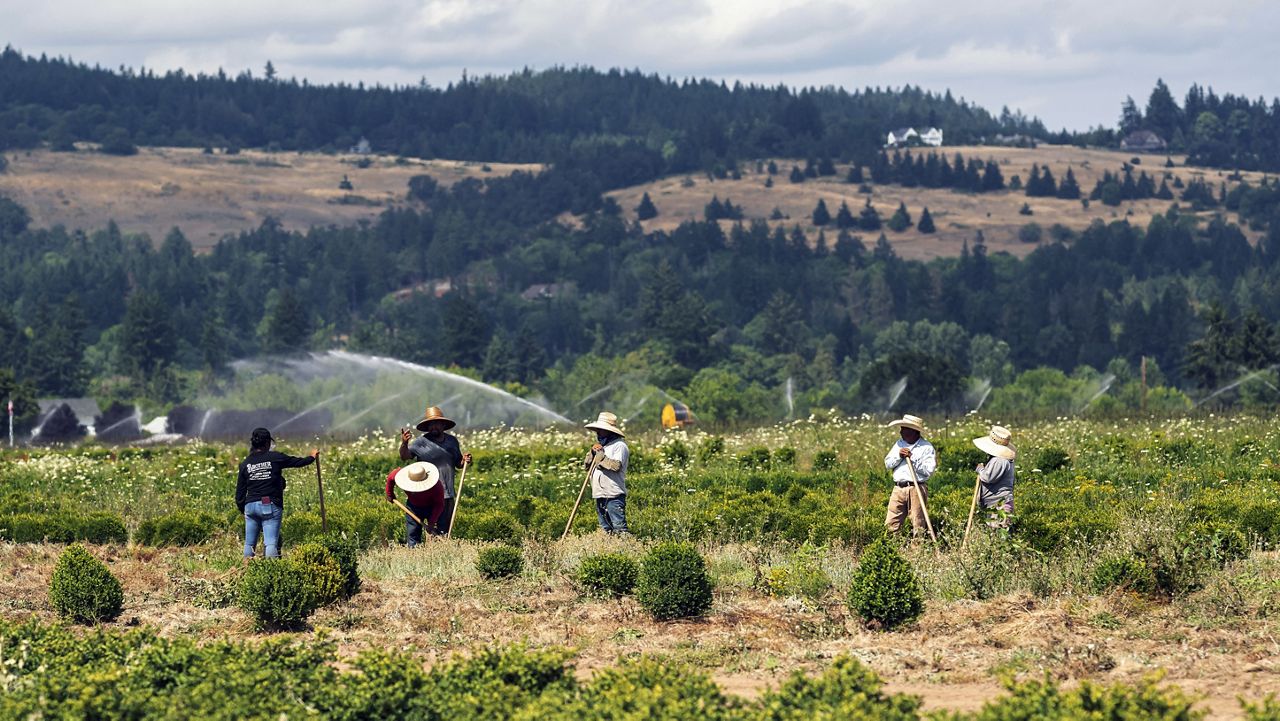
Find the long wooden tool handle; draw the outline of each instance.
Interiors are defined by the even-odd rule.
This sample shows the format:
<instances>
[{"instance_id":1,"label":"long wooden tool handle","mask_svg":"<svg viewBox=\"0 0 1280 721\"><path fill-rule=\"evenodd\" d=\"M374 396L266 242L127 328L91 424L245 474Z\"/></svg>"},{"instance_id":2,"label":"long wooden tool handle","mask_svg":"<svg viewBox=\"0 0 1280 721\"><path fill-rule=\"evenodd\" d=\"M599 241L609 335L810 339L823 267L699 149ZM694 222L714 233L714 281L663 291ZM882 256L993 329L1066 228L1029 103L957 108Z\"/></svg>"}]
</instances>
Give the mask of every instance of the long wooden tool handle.
<instances>
[{"instance_id":1,"label":"long wooden tool handle","mask_svg":"<svg viewBox=\"0 0 1280 721\"><path fill-rule=\"evenodd\" d=\"M920 504L922 512L925 518L927 528L930 535L931 539L935 544L935 551L937 539L928 513L928 511L914 466L913 459L906 458L913 481L913 486L917 500Z\"/></svg>"},{"instance_id":2,"label":"long wooden tool handle","mask_svg":"<svg viewBox=\"0 0 1280 721\"><path fill-rule=\"evenodd\" d=\"M317 483L318 485L320 513L322 522L322 533L327 534L328 530L327 523L327 517L325 508L324 493L320 464L320 457L318 453L315 459Z\"/></svg>"},{"instance_id":3,"label":"long wooden tool handle","mask_svg":"<svg viewBox=\"0 0 1280 721\"><path fill-rule=\"evenodd\" d=\"M455 503L451 511L448 530L446 534L446 538L451 538L451 536L460 502L463 485L469 463L464 461L459 479L455 489L454 499Z\"/></svg>"},{"instance_id":4,"label":"long wooden tool handle","mask_svg":"<svg viewBox=\"0 0 1280 721\"><path fill-rule=\"evenodd\" d=\"M424 525L423 521L406 506L397 499L392 499L392 503L399 507L402 511L420 525Z\"/></svg>"},{"instance_id":5,"label":"long wooden tool handle","mask_svg":"<svg viewBox=\"0 0 1280 721\"><path fill-rule=\"evenodd\" d=\"M589 484L594 473L599 464L599 459L595 459L590 466L574 505L561 538L562 541L569 533L586 489Z\"/></svg>"},{"instance_id":6,"label":"long wooden tool handle","mask_svg":"<svg viewBox=\"0 0 1280 721\"><path fill-rule=\"evenodd\" d=\"M974 521L977 506L980 492L981 477L975 478L975 487L972 502L964 535L962 540L961 549L965 546Z\"/></svg>"}]
</instances>

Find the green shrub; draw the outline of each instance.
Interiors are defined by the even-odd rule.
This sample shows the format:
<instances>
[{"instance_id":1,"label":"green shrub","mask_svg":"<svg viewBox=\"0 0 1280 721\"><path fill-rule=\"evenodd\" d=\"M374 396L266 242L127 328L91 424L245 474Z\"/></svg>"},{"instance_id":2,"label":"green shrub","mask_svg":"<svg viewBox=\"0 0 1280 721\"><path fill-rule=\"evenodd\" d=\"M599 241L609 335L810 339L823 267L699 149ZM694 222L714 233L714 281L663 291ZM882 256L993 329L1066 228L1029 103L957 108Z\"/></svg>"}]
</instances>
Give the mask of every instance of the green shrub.
<instances>
[{"instance_id":1,"label":"green shrub","mask_svg":"<svg viewBox=\"0 0 1280 721\"><path fill-rule=\"evenodd\" d=\"M221 524L218 519L208 513L181 510L166 515L149 518L140 523L135 536L136 542L143 545L158 547L165 546L186 546L197 545L209 540L216 532Z\"/></svg>"},{"instance_id":2,"label":"green shrub","mask_svg":"<svg viewBox=\"0 0 1280 721\"><path fill-rule=\"evenodd\" d=\"M353 596L360 591L361 583L358 566L358 554L359 546L355 539L331 534L321 538L319 542L332 556L337 563L342 576L341 595L345 597Z\"/></svg>"},{"instance_id":3,"label":"green shrub","mask_svg":"<svg viewBox=\"0 0 1280 721\"><path fill-rule=\"evenodd\" d=\"M738 456L738 460L739 466L745 469L768 469L770 465L770 452L767 448L761 447L754 447L743 453Z\"/></svg>"},{"instance_id":4,"label":"green shrub","mask_svg":"<svg viewBox=\"0 0 1280 721\"><path fill-rule=\"evenodd\" d=\"M576 693L566 690L544 694L516 717L521 721L579 721L583 719L627 719L653 721L684 721L692 718L701 721L739 721L747 717L737 712L738 706L704 673L654 658L639 658L598 672L590 683Z\"/></svg>"},{"instance_id":5,"label":"green shrub","mask_svg":"<svg viewBox=\"0 0 1280 721\"><path fill-rule=\"evenodd\" d=\"M699 446L697 453L697 459L700 465L706 465L716 460L724 453L725 445L724 438L719 436L712 436L705 439Z\"/></svg>"},{"instance_id":6,"label":"green shrub","mask_svg":"<svg viewBox=\"0 0 1280 721\"><path fill-rule=\"evenodd\" d=\"M797 455L796 449L792 447L787 446L777 449L772 456L772 461L776 468L789 467L794 465Z\"/></svg>"},{"instance_id":7,"label":"green shrub","mask_svg":"<svg viewBox=\"0 0 1280 721\"><path fill-rule=\"evenodd\" d=\"M704 560L691 544L668 542L655 546L644 559L641 565L636 591L638 601L657 621L701 616L710 609L712 601L712 584L706 572Z\"/></svg>"},{"instance_id":8,"label":"green shrub","mask_svg":"<svg viewBox=\"0 0 1280 721\"><path fill-rule=\"evenodd\" d=\"M1243 702L1242 706L1246 721L1280 721L1280 699L1274 694L1270 694L1262 700L1256 703Z\"/></svg>"},{"instance_id":9,"label":"green shrub","mask_svg":"<svg viewBox=\"0 0 1280 721\"><path fill-rule=\"evenodd\" d=\"M94 557L81 544L73 544L64 550L55 565L50 584L49 595L51 604L59 615L80 623L92 623L115 618L122 611L123 591L120 583L103 562Z\"/></svg>"},{"instance_id":10,"label":"green shrub","mask_svg":"<svg viewBox=\"0 0 1280 721\"><path fill-rule=\"evenodd\" d=\"M482 550L477 557L476 564L477 571L485 578L492 580L518 576L523 570L523 557L519 548L506 545L500 545Z\"/></svg>"},{"instance_id":11,"label":"green shrub","mask_svg":"<svg viewBox=\"0 0 1280 721\"><path fill-rule=\"evenodd\" d=\"M663 461L671 465L683 467L688 465L691 455L689 448L683 441L675 437L671 437L663 439L658 448L659 453Z\"/></svg>"},{"instance_id":12,"label":"green shrub","mask_svg":"<svg viewBox=\"0 0 1280 721\"><path fill-rule=\"evenodd\" d=\"M128 532L122 519L118 515L103 513L92 513L80 516L76 532L77 540L97 544L118 543L123 544L128 542Z\"/></svg>"},{"instance_id":13,"label":"green shrub","mask_svg":"<svg viewBox=\"0 0 1280 721\"><path fill-rule=\"evenodd\" d=\"M839 464L837 452L830 450L818 451L814 458L813 465L813 470L818 472L836 470Z\"/></svg>"},{"instance_id":14,"label":"green shrub","mask_svg":"<svg viewBox=\"0 0 1280 721\"><path fill-rule=\"evenodd\" d=\"M465 539L504 543L510 545L519 545L523 539L523 528L515 517L504 511L491 511L476 515L461 516L453 532L453 536Z\"/></svg>"},{"instance_id":15,"label":"green shrub","mask_svg":"<svg viewBox=\"0 0 1280 721\"><path fill-rule=\"evenodd\" d=\"M576 578L581 587L589 594L601 597L620 597L631 593L635 588L639 572L639 566L633 559L622 553L601 553L584 558L578 568Z\"/></svg>"},{"instance_id":16,"label":"green shrub","mask_svg":"<svg viewBox=\"0 0 1280 721\"><path fill-rule=\"evenodd\" d=\"M829 668L815 678L797 670L776 690L766 691L759 700L761 712L758 718L774 721L807 721L811 719L875 719L879 721L914 721L919 719L920 698L902 694L886 695L882 689L883 684L876 674L852 658L843 656L834 660Z\"/></svg>"},{"instance_id":17,"label":"green shrub","mask_svg":"<svg viewBox=\"0 0 1280 721\"><path fill-rule=\"evenodd\" d=\"M820 566L822 551L821 547L806 543L794 552L786 563L769 569L765 579L766 590L772 595L781 597L798 596L817 601L830 589L832 584L829 576Z\"/></svg>"},{"instance_id":18,"label":"green shrub","mask_svg":"<svg viewBox=\"0 0 1280 721\"><path fill-rule=\"evenodd\" d=\"M311 615L319 605L315 586L306 567L289 558L264 558L250 562L241 579L237 595L238 605L250 614L260 628L295 628L301 626Z\"/></svg>"},{"instance_id":19,"label":"green shrub","mask_svg":"<svg viewBox=\"0 0 1280 721\"><path fill-rule=\"evenodd\" d=\"M1069 467L1071 463L1071 459L1068 453L1059 447L1049 446L1039 450L1033 458L1032 463L1032 468L1039 468L1043 473L1048 473Z\"/></svg>"},{"instance_id":20,"label":"green shrub","mask_svg":"<svg viewBox=\"0 0 1280 721\"><path fill-rule=\"evenodd\" d=\"M328 549L319 543L307 543L296 548L290 555L290 559L304 570L315 594L318 605L323 606L335 602L341 596L345 579L338 561Z\"/></svg>"},{"instance_id":21,"label":"green shrub","mask_svg":"<svg viewBox=\"0 0 1280 721\"><path fill-rule=\"evenodd\" d=\"M1196 701L1175 688L1164 689L1157 687L1153 679L1145 679L1134 685L1118 684L1104 687L1084 679L1078 687L1065 691L1047 680L1010 684L1010 693L987 704L971 718L975 721L1006 721L1014 719L1109 719L1117 721L1196 721L1206 713L1192 709Z\"/></svg>"},{"instance_id":22,"label":"green shrub","mask_svg":"<svg viewBox=\"0 0 1280 721\"><path fill-rule=\"evenodd\" d=\"M866 622L875 624L887 630L915 620L922 614L924 607L923 594L920 583L908 561L900 555L887 538L883 538L871 544L862 555L852 583L848 598L849 608Z\"/></svg>"},{"instance_id":23,"label":"green shrub","mask_svg":"<svg viewBox=\"0 0 1280 721\"><path fill-rule=\"evenodd\" d=\"M282 544L285 538L292 543L301 543L319 539L323 537L321 521L318 513L307 511L297 511L283 514L281 529Z\"/></svg>"},{"instance_id":24,"label":"green shrub","mask_svg":"<svg viewBox=\"0 0 1280 721\"><path fill-rule=\"evenodd\" d=\"M1156 580L1151 570L1142 559L1129 555L1106 558L1095 568L1092 580L1093 590L1098 593L1105 593L1115 589L1130 591L1145 594L1153 592L1156 587Z\"/></svg>"}]
</instances>

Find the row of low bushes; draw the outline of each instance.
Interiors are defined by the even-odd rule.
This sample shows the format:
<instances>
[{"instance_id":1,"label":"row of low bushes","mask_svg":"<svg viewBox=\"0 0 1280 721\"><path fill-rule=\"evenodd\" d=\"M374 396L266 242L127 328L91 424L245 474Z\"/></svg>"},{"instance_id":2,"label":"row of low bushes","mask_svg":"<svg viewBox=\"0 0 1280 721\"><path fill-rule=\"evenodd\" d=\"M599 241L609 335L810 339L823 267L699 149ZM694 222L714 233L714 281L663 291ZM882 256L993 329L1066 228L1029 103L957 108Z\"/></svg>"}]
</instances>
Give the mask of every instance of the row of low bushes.
<instances>
[{"instance_id":1,"label":"row of low bushes","mask_svg":"<svg viewBox=\"0 0 1280 721\"><path fill-rule=\"evenodd\" d=\"M0 620L0 647L23 649L24 663L7 666L6 693L0 696L0 718L240 719L244 718L405 719L473 719L479 721L565 721L589 718L674 720L696 718L712 721L801 721L809 719L875 719L913 721L928 718L917 696L887 692L877 675L850 657L840 657L814 676L797 672L756 699L745 700L726 694L702 671L643 657L597 672L590 680L578 681L567 651L513 646L487 649L426 668L417 657L373 648L342 664L333 641L200 642L187 638L159 638L151 631L105 632L83 636L62 627ZM950 721L999 721L1007 719L1153 721L1194 721L1204 716L1190 695L1147 679L1134 685L1100 685L1085 681L1066 689L1042 680L1009 685L1007 693L990 699L978 711L946 713ZM1246 721L1280 719L1280 704L1274 697L1243 706Z\"/></svg>"},{"instance_id":2,"label":"row of low bushes","mask_svg":"<svg viewBox=\"0 0 1280 721\"><path fill-rule=\"evenodd\" d=\"M356 543L336 536L327 536L319 541L301 545L286 557L256 560L249 564L236 583L236 599L240 606L251 614L259 628L291 628L302 623L318 608L354 594L360 589ZM92 623L114 619L122 610L124 598L122 586L106 565L80 544L71 544L59 557L50 581L49 596L51 605L60 616L79 623Z\"/></svg>"}]
</instances>

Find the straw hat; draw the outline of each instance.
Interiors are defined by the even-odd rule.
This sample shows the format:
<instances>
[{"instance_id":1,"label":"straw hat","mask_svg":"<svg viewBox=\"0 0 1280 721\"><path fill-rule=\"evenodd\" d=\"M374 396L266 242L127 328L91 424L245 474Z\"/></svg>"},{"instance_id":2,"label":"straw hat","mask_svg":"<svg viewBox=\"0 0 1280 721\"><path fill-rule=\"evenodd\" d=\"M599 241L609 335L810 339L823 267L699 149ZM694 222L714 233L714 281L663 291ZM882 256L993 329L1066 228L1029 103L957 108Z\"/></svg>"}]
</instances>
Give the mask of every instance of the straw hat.
<instances>
[{"instance_id":1,"label":"straw hat","mask_svg":"<svg viewBox=\"0 0 1280 721\"><path fill-rule=\"evenodd\" d=\"M444 430L448 430L456 426L455 422L445 417L441 409L435 406L431 406L426 409L424 416L417 424L416 427L419 431L426 432L426 424L432 421L441 421L446 424Z\"/></svg>"},{"instance_id":2,"label":"straw hat","mask_svg":"<svg viewBox=\"0 0 1280 721\"><path fill-rule=\"evenodd\" d=\"M890 427L904 427L911 428L919 432L923 432L924 428L924 422L922 418L912 415L904 415L901 419L893 421L887 425Z\"/></svg>"},{"instance_id":3,"label":"straw hat","mask_svg":"<svg viewBox=\"0 0 1280 721\"><path fill-rule=\"evenodd\" d=\"M404 491L416 493L431 490L439 481L439 470L434 464L423 462L416 462L402 468L396 475L394 480L396 485Z\"/></svg>"},{"instance_id":4,"label":"straw hat","mask_svg":"<svg viewBox=\"0 0 1280 721\"><path fill-rule=\"evenodd\" d=\"M1014 461L1016 454L1016 447L1011 444L1011 432L1006 428L999 426L992 426L988 435L972 440L975 446L989 455Z\"/></svg>"},{"instance_id":5,"label":"straw hat","mask_svg":"<svg viewBox=\"0 0 1280 721\"><path fill-rule=\"evenodd\" d=\"M624 433L617 425L618 419L615 414L608 412L601 412L595 422L585 424L586 429L601 430L613 433L624 438Z\"/></svg>"}]
</instances>

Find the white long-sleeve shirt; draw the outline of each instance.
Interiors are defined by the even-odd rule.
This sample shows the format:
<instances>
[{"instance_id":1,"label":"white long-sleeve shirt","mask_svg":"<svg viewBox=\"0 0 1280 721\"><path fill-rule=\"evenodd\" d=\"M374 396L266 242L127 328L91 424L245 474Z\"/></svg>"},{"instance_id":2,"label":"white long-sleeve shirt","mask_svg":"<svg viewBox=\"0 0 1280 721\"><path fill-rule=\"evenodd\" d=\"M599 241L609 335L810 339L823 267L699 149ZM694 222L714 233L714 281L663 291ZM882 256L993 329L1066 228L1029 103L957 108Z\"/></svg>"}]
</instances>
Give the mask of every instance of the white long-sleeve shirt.
<instances>
[{"instance_id":1,"label":"white long-sleeve shirt","mask_svg":"<svg viewBox=\"0 0 1280 721\"><path fill-rule=\"evenodd\" d=\"M906 463L907 459L902 458L899 454L900 448L911 448L911 460L916 472L916 477L920 483L924 484L936 469L937 461L935 447L922 437L914 444L908 444L900 438L885 456L885 467L892 472L894 483L909 483L913 480L910 469Z\"/></svg>"}]
</instances>

